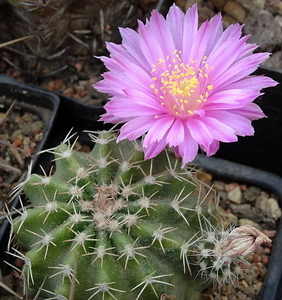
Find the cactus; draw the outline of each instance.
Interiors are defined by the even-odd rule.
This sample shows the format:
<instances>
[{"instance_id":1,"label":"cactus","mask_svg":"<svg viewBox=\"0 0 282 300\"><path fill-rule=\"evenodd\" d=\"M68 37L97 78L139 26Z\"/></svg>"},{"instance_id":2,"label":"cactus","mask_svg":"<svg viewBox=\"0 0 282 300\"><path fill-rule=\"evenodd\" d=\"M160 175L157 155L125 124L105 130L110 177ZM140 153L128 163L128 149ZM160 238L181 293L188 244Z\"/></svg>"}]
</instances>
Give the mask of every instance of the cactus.
<instances>
[{"instance_id":1,"label":"cactus","mask_svg":"<svg viewBox=\"0 0 282 300\"><path fill-rule=\"evenodd\" d=\"M17 250L13 255L24 260L23 275L26 280L26 285L31 295L40 294L41 299L104 299L142 300L165 299L199 299L201 292L207 285L208 278L223 282L237 274L238 259L228 260L223 253L217 258L219 252L218 245L229 244L227 237L219 234L220 230L215 230L219 220L215 202L203 192L203 186L194 178L190 172L180 168L181 164L174 156L166 150L153 159L144 161L143 154L138 143L125 141L116 143L116 134L112 131L103 131L98 134L90 133L95 146L90 153L83 153L73 150L68 138L59 146L50 150L55 155L56 169L54 174L41 176L33 173L25 183L24 192L34 207L23 211L12 222L13 231L19 244L27 250L25 256Z\"/></svg>"}]
</instances>

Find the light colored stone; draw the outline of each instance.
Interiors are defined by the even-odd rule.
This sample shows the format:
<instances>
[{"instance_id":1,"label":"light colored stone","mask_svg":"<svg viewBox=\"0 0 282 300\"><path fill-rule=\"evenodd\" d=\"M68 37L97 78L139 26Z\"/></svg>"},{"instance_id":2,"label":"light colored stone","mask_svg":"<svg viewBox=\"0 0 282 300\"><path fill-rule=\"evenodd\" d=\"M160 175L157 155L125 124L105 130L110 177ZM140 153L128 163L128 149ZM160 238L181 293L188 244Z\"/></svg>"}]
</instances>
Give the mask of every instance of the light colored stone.
<instances>
[{"instance_id":1,"label":"light colored stone","mask_svg":"<svg viewBox=\"0 0 282 300\"><path fill-rule=\"evenodd\" d=\"M224 189L224 183L222 181L218 181L216 179L213 183L213 188L217 191L223 191Z\"/></svg>"},{"instance_id":2,"label":"light colored stone","mask_svg":"<svg viewBox=\"0 0 282 300\"><path fill-rule=\"evenodd\" d=\"M203 1L204 0L186 0L184 6L184 8L185 12L188 8L192 7L196 2L198 6L198 9L201 5Z\"/></svg>"},{"instance_id":3,"label":"light colored stone","mask_svg":"<svg viewBox=\"0 0 282 300\"><path fill-rule=\"evenodd\" d=\"M237 216L231 213L227 213L220 205L218 208L218 211L221 217L222 223L225 228L229 227L232 224L236 224L238 220Z\"/></svg>"},{"instance_id":4,"label":"light colored stone","mask_svg":"<svg viewBox=\"0 0 282 300\"><path fill-rule=\"evenodd\" d=\"M253 0L249 1L243 0L236 0L237 3L239 3L252 14L253 14L257 13L265 8L266 0Z\"/></svg>"},{"instance_id":5,"label":"light colored stone","mask_svg":"<svg viewBox=\"0 0 282 300\"><path fill-rule=\"evenodd\" d=\"M246 19L247 15L247 12L242 5L234 1L227 1L224 6L223 8L224 12L225 12L235 19L239 22L243 23Z\"/></svg>"},{"instance_id":6,"label":"light colored stone","mask_svg":"<svg viewBox=\"0 0 282 300\"><path fill-rule=\"evenodd\" d=\"M279 26L282 27L282 16L278 15L276 16L274 17L276 18L274 18Z\"/></svg>"},{"instance_id":7,"label":"light colored stone","mask_svg":"<svg viewBox=\"0 0 282 300\"><path fill-rule=\"evenodd\" d=\"M230 208L232 209L232 212L240 218L252 219L253 217L253 211L251 205L247 204L239 204L241 205L234 204L230 204Z\"/></svg>"},{"instance_id":8,"label":"light colored stone","mask_svg":"<svg viewBox=\"0 0 282 300\"><path fill-rule=\"evenodd\" d=\"M225 4L226 0L211 0L212 4L220 11L222 10Z\"/></svg>"},{"instance_id":9,"label":"light colored stone","mask_svg":"<svg viewBox=\"0 0 282 300\"><path fill-rule=\"evenodd\" d=\"M282 29L277 21L272 14L267 11L263 11L255 15L248 19L248 21L245 25L243 29L243 34L251 34L251 36L248 40L248 43L254 43L260 45L259 50L261 52L272 52L277 46L282 44Z\"/></svg>"},{"instance_id":10,"label":"light colored stone","mask_svg":"<svg viewBox=\"0 0 282 300\"><path fill-rule=\"evenodd\" d=\"M255 228L260 230L261 228L259 224L249 219L244 218L240 218L238 222L239 226L249 225L255 227Z\"/></svg>"},{"instance_id":11,"label":"light colored stone","mask_svg":"<svg viewBox=\"0 0 282 300\"><path fill-rule=\"evenodd\" d=\"M259 207L262 212L266 217L276 220L281 217L281 210L279 207L278 203L275 199L271 198L267 198L269 199L264 199L260 202Z\"/></svg>"},{"instance_id":12,"label":"light colored stone","mask_svg":"<svg viewBox=\"0 0 282 300\"><path fill-rule=\"evenodd\" d=\"M227 196L228 200L229 200L234 203L237 204L241 204L242 198L242 193L239 186L235 186L232 190L228 192Z\"/></svg>"},{"instance_id":13,"label":"light colored stone","mask_svg":"<svg viewBox=\"0 0 282 300\"><path fill-rule=\"evenodd\" d=\"M281 2L277 4L276 7L276 11L281 17L282 15L282 2Z\"/></svg>"},{"instance_id":14,"label":"light colored stone","mask_svg":"<svg viewBox=\"0 0 282 300\"><path fill-rule=\"evenodd\" d=\"M225 14L222 19L223 21L223 28L225 29L231 25L233 24L237 24L238 22L238 21L229 15L227 14Z\"/></svg>"}]
</instances>

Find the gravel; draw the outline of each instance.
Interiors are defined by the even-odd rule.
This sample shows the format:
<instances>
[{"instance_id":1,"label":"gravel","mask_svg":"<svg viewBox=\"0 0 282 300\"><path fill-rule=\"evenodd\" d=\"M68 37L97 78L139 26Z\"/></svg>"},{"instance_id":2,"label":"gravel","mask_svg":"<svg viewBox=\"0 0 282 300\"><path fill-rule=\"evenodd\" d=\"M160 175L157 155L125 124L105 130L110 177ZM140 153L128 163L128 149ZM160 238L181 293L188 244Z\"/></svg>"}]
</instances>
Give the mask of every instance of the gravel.
<instances>
[{"instance_id":1,"label":"gravel","mask_svg":"<svg viewBox=\"0 0 282 300\"><path fill-rule=\"evenodd\" d=\"M268 191L264 191L260 188L255 186L248 186L234 182L230 183L225 183L221 181L213 181L210 174L203 173L200 178L208 182L211 180L214 188L217 192L219 197L219 204L226 226L236 223L240 226L248 224L257 228L274 241L279 217L281 216L281 210L278 205L277 199L275 195ZM267 245L261 246L257 253L244 257L251 265L241 265L243 271L237 281L232 283L221 286L212 286L203 293L201 300L253 300L257 299L265 277L273 243ZM235 190L235 193L241 194L241 202L236 204L228 199L228 194ZM258 205L263 202L263 205ZM272 208L275 207L275 212Z\"/></svg>"}]
</instances>

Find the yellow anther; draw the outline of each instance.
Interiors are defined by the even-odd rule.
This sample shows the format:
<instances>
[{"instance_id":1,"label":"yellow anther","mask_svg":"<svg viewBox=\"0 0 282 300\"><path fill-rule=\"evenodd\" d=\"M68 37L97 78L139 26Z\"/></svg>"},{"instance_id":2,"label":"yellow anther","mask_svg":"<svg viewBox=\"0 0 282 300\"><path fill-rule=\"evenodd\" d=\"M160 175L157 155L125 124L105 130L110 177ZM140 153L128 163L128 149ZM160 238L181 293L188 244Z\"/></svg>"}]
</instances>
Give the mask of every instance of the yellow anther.
<instances>
[{"instance_id":1,"label":"yellow anther","mask_svg":"<svg viewBox=\"0 0 282 300\"><path fill-rule=\"evenodd\" d=\"M158 71L158 77L153 77L152 80L158 82L153 82L150 86L157 95L158 99L160 99L160 105L163 106L172 111L175 116L182 115L180 116L193 115L195 110L200 109L209 96L209 91L213 89L213 85L209 79L209 70L213 69L208 66L207 61L208 57L204 56L201 61L203 68L196 68L194 64L199 61L192 59L191 58L189 63L185 65L180 56L181 51L175 50L172 56L166 56L166 61L160 57L157 62L157 66L153 64L152 72ZM158 67L164 67L163 63L166 63L168 70L162 70ZM209 82L210 83L206 84L207 80L203 77L208 78ZM156 118L160 116L155 115Z\"/></svg>"},{"instance_id":2,"label":"yellow anther","mask_svg":"<svg viewBox=\"0 0 282 300\"><path fill-rule=\"evenodd\" d=\"M151 73L155 72L156 71L155 67L154 69L152 69Z\"/></svg>"}]
</instances>

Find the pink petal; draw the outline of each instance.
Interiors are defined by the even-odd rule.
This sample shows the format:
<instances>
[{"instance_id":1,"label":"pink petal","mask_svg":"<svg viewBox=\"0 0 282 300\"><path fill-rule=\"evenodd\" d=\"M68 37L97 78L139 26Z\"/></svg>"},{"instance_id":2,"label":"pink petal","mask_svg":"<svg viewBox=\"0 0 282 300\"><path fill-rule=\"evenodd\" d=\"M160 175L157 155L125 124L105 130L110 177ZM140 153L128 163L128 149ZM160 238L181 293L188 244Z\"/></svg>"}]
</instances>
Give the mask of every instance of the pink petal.
<instances>
[{"instance_id":1,"label":"pink petal","mask_svg":"<svg viewBox=\"0 0 282 300\"><path fill-rule=\"evenodd\" d=\"M266 87L274 86L278 84L277 82L270 78L262 75L258 75L254 76L249 76L235 82L231 83L228 85L228 89L249 89L260 90ZM225 89L227 88L226 86Z\"/></svg>"},{"instance_id":2,"label":"pink petal","mask_svg":"<svg viewBox=\"0 0 282 300\"><path fill-rule=\"evenodd\" d=\"M238 140L236 135L232 126L235 122L240 120L232 120L229 122L224 122L225 120L226 119L222 120L217 116L222 115L226 112L216 111L214 112L209 114L207 113L203 119L202 117L202 122L205 124L214 140L218 140L224 142L233 142Z\"/></svg>"},{"instance_id":3,"label":"pink petal","mask_svg":"<svg viewBox=\"0 0 282 300\"><path fill-rule=\"evenodd\" d=\"M254 103L250 103L239 109L233 109L229 111L232 112L232 113L240 115L252 121L255 120L266 117L266 116L258 105Z\"/></svg>"},{"instance_id":4,"label":"pink petal","mask_svg":"<svg viewBox=\"0 0 282 300\"><path fill-rule=\"evenodd\" d=\"M210 156L215 154L219 148L219 141L217 140L212 140L214 141L210 144L209 148L205 148L205 150L202 146L201 148L206 152L207 156Z\"/></svg>"},{"instance_id":5,"label":"pink petal","mask_svg":"<svg viewBox=\"0 0 282 300\"><path fill-rule=\"evenodd\" d=\"M227 86L232 83L244 78L255 71L258 67L258 65L264 61L269 57L269 53L255 53L257 54L253 54L250 56L246 57L235 63L228 69L228 72L224 72L215 80L214 81L214 89L217 89L223 86Z\"/></svg>"},{"instance_id":6,"label":"pink petal","mask_svg":"<svg viewBox=\"0 0 282 300\"><path fill-rule=\"evenodd\" d=\"M157 142L151 143L148 147L144 147L145 160L148 159L150 159L156 156L165 148L166 144L166 139L164 136L164 138Z\"/></svg>"},{"instance_id":7,"label":"pink petal","mask_svg":"<svg viewBox=\"0 0 282 300\"><path fill-rule=\"evenodd\" d=\"M123 45L126 50L131 56L135 58L136 64L144 68L147 64L147 61L143 53L140 48L140 36L136 31L129 28L119 28L120 33L122 38Z\"/></svg>"},{"instance_id":8,"label":"pink petal","mask_svg":"<svg viewBox=\"0 0 282 300\"><path fill-rule=\"evenodd\" d=\"M178 37L183 36L183 34L184 13L174 4L170 7L170 8L166 18L169 30L171 33L174 42L175 48L175 50L182 50L182 39Z\"/></svg>"},{"instance_id":9,"label":"pink petal","mask_svg":"<svg viewBox=\"0 0 282 300\"><path fill-rule=\"evenodd\" d=\"M112 100L105 105L105 109L110 113L118 117L125 117L123 116L129 117L148 116L152 116L159 113L158 109L157 108L144 105L132 102L127 99L123 99L119 98L120 99Z\"/></svg>"},{"instance_id":10,"label":"pink petal","mask_svg":"<svg viewBox=\"0 0 282 300\"><path fill-rule=\"evenodd\" d=\"M183 142L178 145L178 146L174 148L176 150L174 150L177 156L178 155L182 157L182 168L188 163L192 161L193 161L197 154L198 150L198 144L193 138L191 135L188 127L184 126L185 137Z\"/></svg>"},{"instance_id":11,"label":"pink petal","mask_svg":"<svg viewBox=\"0 0 282 300\"><path fill-rule=\"evenodd\" d=\"M208 148L211 143L213 139L212 135L210 134L209 130L205 124L202 120L203 119L199 119L191 117L191 118L187 120L186 124L189 129L190 133L192 137L198 144L203 145Z\"/></svg>"},{"instance_id":12,"label":"pink petal","mask_svg":"<svg viewBox=\"0 0 282 300\"><path fill-rule=\"evenodd\" d=\"M170 116L164 116L159 118L155 118L155 122L148 131L145 138L144 137L143 146L146 148L148 148L150 144L155 143L153 142L158 142L164 138L171 126L175 120L172 116L168 115Z\"/></svg>"},{"instance_id":13,"label":"pink petal","mask_svg":"<svg viewBox=\"0 0 282 300\"><path fill-rule=\"evenodd\" d=\"M195 38L195 41L192 43L195 45L193 49L190 54L190 57L194 59L199 58L199 61L201 61L203 57L209 55L210 51L213 47L212 47L215 41L217 41L222 33L222 25L221 23L222 19L221 15L218 14L209 21L204 22L199 29Z\"/></svg>"},{"instance_id":14,"label":"pink petal","mask_svg":"<svg viewBox=\"0 0 282 300\"><path fill-rule=\"evenodd\" d=\"M179 119L176 119L169 130L167 135L167 139L166 139L169 146L169 147L173 147L177 146L185 140L185 136L184 127L183 121Z\"/></svg>"},{"instance_id":15,"label":"pink petal","mask_svg":"<svg viewBox=\"0 0 282 300\"><path fill-rule=\"evenodd\" d=\"M251 124L251 121L248 119L235 113L232 113L232 110L228 111L216 111L207 113L207 115L214 119L215 119L224 124L225 124L234 130L234 133L241 136L252 135L254 134L254 130ZM221 139L216 138L214 138L222 141L226 141Z\"/></svg>"},{"instance_id":16,"label":"pink petal","mask_svg":"<svg viewBox=\"0 0 282 300\"><path fill-rule=\"evenodd\" d=\"M155 121L153 117L149 116L144 116L146 117L138 117L131 120L121 127L120 132L120 134L117 141L119 141L125 139L133 140L138 138L148 131L150 127L154 125Z\"/></svg>"},{"instance_id":17,"label":"pink petal","mask_svg":"<svg viewBox=\"0 0 282 300\"><path fill-rule=\"evenodd\" d=\"M194 45L194 41L197 33L198 27L198 16L197 5L195 4L190 8L188 9L184 17L184 21L183 34L182 39L183 37L183 45L181 50L183 51L183 61L186 63L190 62L191 54Z\"/></svg>"},{"instance_id":18,"label":"pink petal","mask_svg":"<svg viewBox=\"0 0 282 300\"><path fill-rule=\"evenodd\" d=\"M259 91L254 90L234 89L230 90L221 91L217 93L216 92L208 97L208 99L204 106L205 110L228 109L239 108L247 104L252 101L260 95Z\"/></svg>"},{"instance_id":19,"label":"pink petal","mask_svg":"<svg viewBox=\"0 0 282 300\"><path fill-rule=\"evenodd\" d=\"M216 80L217 77L222 74L234 63L241 51L241 47L245 42L246 38L241 38L240 40L230 39L224 42L221 46L217 51L212 53L208 56L207 63L214 68L214 71L212 72L213 80Z\"/></svg>"}]
</instances>

